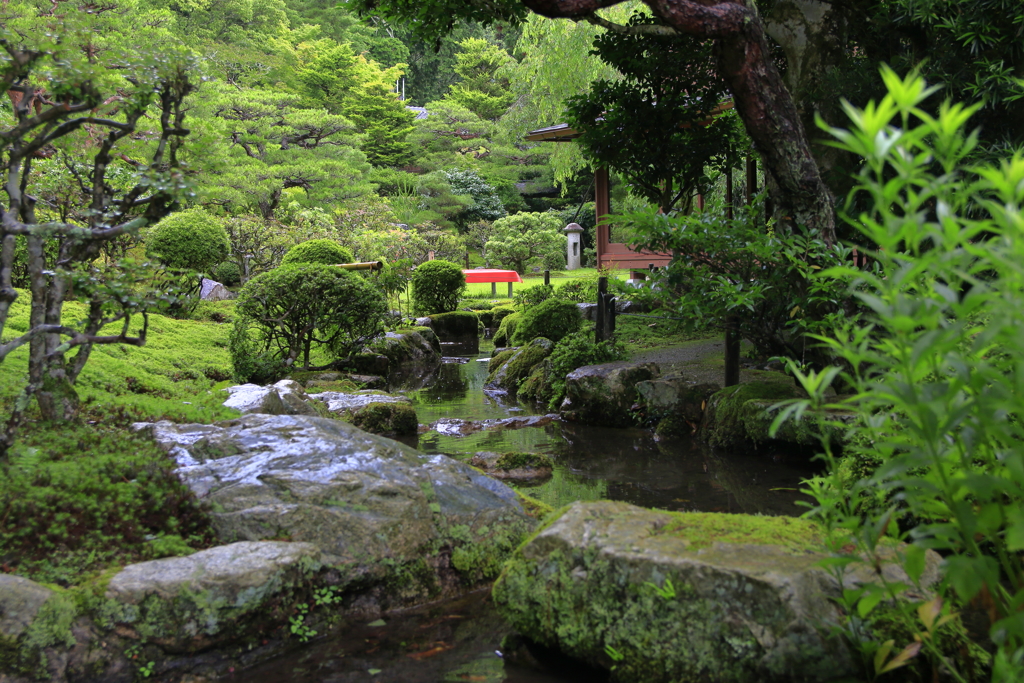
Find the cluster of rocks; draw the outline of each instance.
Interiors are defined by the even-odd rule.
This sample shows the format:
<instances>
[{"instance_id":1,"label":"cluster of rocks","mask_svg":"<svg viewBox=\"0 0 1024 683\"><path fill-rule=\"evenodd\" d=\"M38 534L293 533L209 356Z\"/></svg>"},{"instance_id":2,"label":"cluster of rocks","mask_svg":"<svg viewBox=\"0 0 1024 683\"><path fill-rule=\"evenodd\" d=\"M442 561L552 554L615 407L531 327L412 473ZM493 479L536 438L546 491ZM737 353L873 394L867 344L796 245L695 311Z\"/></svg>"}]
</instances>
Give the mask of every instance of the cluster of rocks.
<instances>
[{"instance_id":1,"label":"cluster of rocks","mask_svg":"<svg viewBox=\"0 0 1024 683\"><path fill-rule=\"evenodd\" d=\"M213 424L139 423L134 429L149 435L176 460L179 476L209 509L214 531L222 545L190 555L134 564L68 592L50 589L23 578L0 575L0 681L12 683L40 680L129 682L145 676L217 676L256 663L306 639L345 617L372 618L381 611L453 596L496 577L503 563L535 525L512 489L468 465L444 456L430 456L347 423L310 414L311 403L342 412L380 403L381 394L356 393L352 399L329 392L308 395L293 381L258 390L238 387L227 400L250 411L236 419Z\"/></svg>"}]
</instances>

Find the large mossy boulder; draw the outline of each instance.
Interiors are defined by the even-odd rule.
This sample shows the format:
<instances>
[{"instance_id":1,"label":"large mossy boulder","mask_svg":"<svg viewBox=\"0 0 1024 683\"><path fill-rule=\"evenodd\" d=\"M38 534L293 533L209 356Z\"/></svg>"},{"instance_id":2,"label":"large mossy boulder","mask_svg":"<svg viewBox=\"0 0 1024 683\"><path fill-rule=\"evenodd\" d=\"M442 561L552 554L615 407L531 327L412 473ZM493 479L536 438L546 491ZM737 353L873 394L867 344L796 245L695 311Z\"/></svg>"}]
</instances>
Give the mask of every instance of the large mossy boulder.
<instances>
[{"instance_id":1,"label":"large mossy boulder","mask_svg":"<svg viewBox=\"0 0 1024 683\"><path fill-rule=\"evenodd\" d=\"M701 439L713 447L740 448L775 441L799 446L818 447L822 434L827 434L834 444L841 446L844 440L845 424L856 418L853 412L830 409L824 416L810 411L804 413L799 419L788 419L774 436L770 436L770 428L777 414L776 409L781 402L806 396L789 381L770 382L761 381L742 384L723 389L709 397L699 432ZM825 417L824 427L818 417Z\"/></svg>"},{"instance_id":2,"label":"large mossy boulder","mask_svg":"<svg viewBox=\"0 0 1024 683\"><path fill-rule=\"evenodd\" d=\"M541 337L533 340L529 343L510 352L506 351L493 359L489 365L490 373L487 380L487 387L494 389L499 389L515 395L519 388L521 383L529 377L535 368L545 360L552 352L555 346L551 340Z\"/></svg>"},{"instance_id":3,"label":"large mossy boulder","mask_svg":"<svg viewBox=\"0 0 1024 683\"><path fill-rule=\"evenodd\" d=\"M389 439L373 435L343 422L314 417L250 415L213 425L160 423L138 424L177 459L181 479L210 507L214 529L222 542L287 538L316 545L322 551L325 564L342 568L350 580L367 584L416 581L399 597L414 601L439 593L454 576L466 585L496 575L501 563L532 525L510 488L447 456L428 456ZM450 564L457 570L454 574L444 568ZM411 576L409 567L420 567Z\"/></svg>"},{"instance_id":4,"label":"large mossy boulder","mask_svg":"<svg viewBox=\"0 0 1024 683\"><path fill-rule=\"evenodd\" d=\"M816 527L800 519L710 513L672 513L652 511L617 502L574 503L516 552L492 590L495 603L508 622L525 637L595 666L613 670L613 679L635 683L748 683L825 681L859 672L843 640L829 630L838 623L839 612L833 601L841 589L818 564Z\"/></svg>"},{"instance_id":5,"label":"large mossy boulder","mask_svg":"<svg viewBox=\"0 0 1024 683\"><path fill-rule=\"evenodd\" d=\"M353 357L352 364L358 372L386 376L412 370L426 371L435 368L441 363L442 352L440 342L436 334L429 327L421 326L405 330L387 332L385 336L374 341L363 353Z\"/></svg>"},{"instance_id":6,"label":"large mossy boulder","mask_svg":"<svg viewBox=\"0 0 1024 683\"><path fill-rule=\"evenodd\" d=\"M658 365L651 362L635 363L620 361L609 363L580 367L565 377L566 395L560 410L565 419L589 424L613 427L626 427L633 425L632 409L637 399L637 384L658 377L660 373Z\"/></svg>"},{"instance_id":7,"label":"large mossy boulder","mask_svg":"<svg viewBox=\"0 0 1024 683\"><path fill-rule=\"evenodd\" d=\"M721 388L719 384L699 382L684 374L672 373L656 379L641 381L636 386L639 401L645 412L647 421L659 436L679 436L691 434L702 421L704 408L708 399Z\"/></svg>"},{"instance_id":8,"label":"large mossy boulder","mask_svg":"<svg viewBox=\"0 0 1024 683\"><path fill-rule=\"evenodd\" d=\"M430 326L441 342L456 342L460 343L474 339L478 339L479 333L480 319L477 313L470 311L455 311L453 312L436 314L429 316Z\"/></svg>"}]
</instances>

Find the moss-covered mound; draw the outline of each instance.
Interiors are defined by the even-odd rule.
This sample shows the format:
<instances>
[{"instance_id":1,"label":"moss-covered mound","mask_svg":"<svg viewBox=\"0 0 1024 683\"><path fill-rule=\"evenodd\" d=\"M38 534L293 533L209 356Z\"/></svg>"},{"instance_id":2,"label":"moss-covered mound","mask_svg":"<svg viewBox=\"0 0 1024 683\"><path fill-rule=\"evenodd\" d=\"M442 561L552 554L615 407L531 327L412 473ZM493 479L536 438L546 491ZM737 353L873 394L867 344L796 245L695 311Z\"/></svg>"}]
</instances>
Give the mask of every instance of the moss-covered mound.
<instances>
[{"instance_id":1,"label":"moss-covered mound","mask_svg":"<svg viewBox=\"0 0 1024 683\"><path fill-rule=\"evenodd\" d=\"M837 616L831 599L841 590L815 566L824 556L816 554L818 530L806 520L706 513L692 514L644 510L622 502L575 503L561 511L511 558L493 590L494 601L511 626L531 640L612 672L613 680L646 683L714 681L729 683L823 681L854 674L858 669L843 640L829 631Z\"/></svg>"},{"instance_id":2,"label":"moss-covered mound","mask_svg":"<svg viewBox=\"0 0 1024 683\"><path fill-rule=\"evenodd\" d=\"M544 338L537 338L525 346L519 348L490 374L487 381L488 385L503 389L513 394L517 392L521 383L529 377L535 367L550 355L554 347L554 342Z\"/></svg>"},{"instance_id":3,"label":"moss-covered mound","mask_svg":"<svg viewBox=\"0 0 1024 683\"><path fill-rule=\"evenodd\" d=\"M771 426L777 414L775 407L783 401L799 398L803 395L791 382L752 382L723 389L709 397L700 430L701 438L713 447L734 448L759 444L773 440L803 446L818 447L822 433L827 433L835 444L843 444L844 423L854 418L854 414L844 411L830 411L823 416L810 412L806 413L798 420L791 419L784 423L774 438L769 436ZM826 418L823 424L818 417Z\"/></svg>"},{"instance_id":4,"label":"moss-covered mound","mask_svg":"<svg viewBox=\"0 0 1024 683\"><path fill-rule=\"evenodd\" d=\"M453 311L455 312L442 313L429 316L431 323L431 327L441 341L459 341L469 338L477 338L479 331L480 320L476 313L468 311Z\"/></svg>"},{"instance_id":5,"label":"moss-covered mound","mask_svg":"<svg viewBox=\"0 0 1024 683\"><path fill-rule=\"evenodd\" d=\"M352 413L352 423L365 431L384 436L416 434L418 426L418 421L415 409L407 403L389 402L373 402Z\"/></svg>"}]
</instances>

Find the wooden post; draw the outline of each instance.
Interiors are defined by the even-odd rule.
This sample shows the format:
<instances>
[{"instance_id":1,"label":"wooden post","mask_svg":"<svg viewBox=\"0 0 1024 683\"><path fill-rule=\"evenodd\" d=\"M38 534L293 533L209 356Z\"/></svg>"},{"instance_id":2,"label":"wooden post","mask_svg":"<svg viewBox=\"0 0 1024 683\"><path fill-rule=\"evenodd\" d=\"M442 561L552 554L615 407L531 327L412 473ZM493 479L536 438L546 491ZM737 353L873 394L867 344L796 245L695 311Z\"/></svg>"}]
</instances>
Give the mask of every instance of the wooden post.
<instances>
[{"instance_id":1,"label":"wooden post","mask_svg":"<svg viewBox=\"0 0 1024 683\"><path fill-rule=\"evenodd\" d=\"M544 285L549 287L550 283L550 270L545 270L544 273Z\"/></svg>"},{"instance_id":2,"label":"wooden post","mask_svg":"<svg viewBox=\"0 0 1024 683\"><path fill-rule=\"evenodd\" d=\"M600 277L598 281L597 310L596 318L595 343L599 343L605 340L606 301L604 296L607 292L607 277Z\"/></svg>"},{"instance_id":3,"label":"wooden post","mask_svg":"<svg viewBox=\"0 0 1024 683\"><path fill-rule=\"evenodd\" d=\"M595 245L597 264L598 268L602 267L607 245L610 241L610 228L607 217L611 212L610 199L610 182L607 168L600 168L595 171L595 211L597 223L595 233Z\"/></svg>"},{"instance_id":4,"label":"wooden post","mask_svg":"<svg viewBox=\"0 0 1024 683\"><path fill-rule=\"evenodd\" d=\"M740 380L740 344L741 340L737 331L734 329L738 322L738 316L730 315L726 319L725 348L725 387L733 386L739 384Z\"/></svg>"},{"instance_id":5,"label":"wooden post","mask_svg":"<svg viewBox=\"0 0 1024 683\"><path fill-rule=\"evenodd\" d=\"M512 299L513 295L513 283L509 281L508 286L508 298Z\"/></svg>"},{"instance_id":6,"label":"wooden post","mask_svg":"<svg viewBox=\"0 0 1024 683\"><path fill-rule=\"evenodd\" d=\"M496 283L492 281L491 286L491 292L492 298L497 298L496 291Z\"/></svg>"},{"instance_id":7,"label":"wooden post","mask_svg":"<svg viewBox=\"0 0 1024 683\"><path fill-rule=\"evenodd\" d=\"M731 168L726 171L726 214L728 219L731 220L734 218L733 207L733 183L732 170Z\"/></svg>"},{"instance_id":8,"label":"wooden post","mask_svg":"<svg viewBox=\"0 0 1024 683\"><path fill-rule=\"evenodd\" d=\"M756 182L757 178L756 169L756 160L749 154L746 158L746 205L752 204L754 196L756 193Z\"/></svg>"}]
</instances>

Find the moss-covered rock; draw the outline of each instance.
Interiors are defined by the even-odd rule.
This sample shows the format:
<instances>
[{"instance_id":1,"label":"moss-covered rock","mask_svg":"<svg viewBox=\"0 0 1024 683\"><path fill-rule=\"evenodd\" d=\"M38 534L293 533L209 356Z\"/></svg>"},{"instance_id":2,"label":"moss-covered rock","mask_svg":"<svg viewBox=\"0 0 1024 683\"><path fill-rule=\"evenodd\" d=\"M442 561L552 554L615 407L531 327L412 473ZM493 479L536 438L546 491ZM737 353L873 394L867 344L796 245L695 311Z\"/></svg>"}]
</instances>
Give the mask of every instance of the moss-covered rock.
<instances>
[{"instance_id":1,"label":"moss-covered rock","mask_svg":"<svg viewBox=\"0 0 1024 683\"><path fill-rule=\"evenodd\" d=\"M517 312L513 312L505 316L501 321L496 332L494 333L493 338L495 347L503 347L509 345L514 335L522 314Z\"/></svg>"},{"instance_id":2,"label":"moss-covered rock","mask_svg":"<svg viewBox=\"0 0 1024 683\"><path fill-rule=\"evenodd\" d=\"M453 341L461 341L465 339L478 337L479 320L477 313L470 311L455 311L446 313L435 314L427 317L431 320L431 328L442 342Z\"/></svg>"},{"instance_id":3,"label":"moss-covered rock","mask_svg":"<svg viewBox=\"0 0 1024 683\"><path fill-rule=\"evenodd\" d=\"M535 367L549 356L554 348L554 342L545 338L538 338L533 340L528 344L519 348L511 355L488 376L487 385L494 388L502 389L512 394L517 394L521 383L529 377Z\"/></svg>"},{"instance_id":4,"label":"moss-covered rock","mask_svg":"<svg viewBox=\"0 0 1024 683\"><path fill-rule=\"evenodd\" d=\"M488 363L488 375L492 374L512 357L519 348L503 349L492 356Z\"/></svg>"},{"instance_id":5,"label":"moss-covered rock","mask_svg":"<svg viewBox=\"0 0 1024 683\"><path fill-rule=\"evenodd\" d=\"M770 382L759 381L742 384L726 388L712 395L708 400L700 430L700 437L712 447L733 448L759 444L773 440L768 434L776 415L774 407L784 401L804 396L790 381ZM824 416L808 411L798 420L791 419L782 425L774 440L801 446L818 446L822 432L818 417L825 417L825 430L835 444L842 445L845 424L856 417L851 411L829 411Z\"/></svg>"},{"instance_id":6,"label":"moss-covered rock","mask_svg":"<svg viewBox=\"0 0 1024 683\"><path fill-rule=\"evenodd\" d=\"M581 367L568 374L565 379L566 397L560 409L561 414L567 420L612 427L626 427L634 424L632 410L637 398L636 384L655 378L660 374L657 364L649 362L638 363L616 362Z\"/></svg>"},{"instance_id":7,"label":"moss-covered rock","mask_svg":"<svg viewBox=\"0 0 1024 683\"><path fill-rule=\"evenodd\" d=\"M638 397L644 412L646 424L653 426L659 436L681 436L691 434L701 424L705 402L722 387L713 383L700 383L681 373L673 373L656 379L639 382L636 386Z\"/></svg>"},{"instance_id":8,"label":"moss-covered rock","mask_svg":"<svg viewBox=\"0 0 1024 683\"><path fill-rule=\"evenodd\" d=\"M841 589L817 565L817 528L804 520L707 513L669 513L644 510L621 502L574 503L555 517L513 556L493 589L495 604L515 629L532 640L589 663L612 670L614 680L642 683L820 681L856 674L857 668L843 640L829 631L838 615L831 600Z\"/></svg>"},{"instance_id":9,"label":"moss-covered rock","mask_svg":"<svg viewBox=\"0 0 1024 683\"><path fill-rule=\"evenodd\" d=\"M545 401L552 393L551 383L552 379L550 357L533 367L529 376L521 382L517 394L517 399L521 402L536 402Z\"/></svg>"},{"instance_id":10,"label":"moss-covered rock","mask_svg":"<svg viewBox=\"0 0 1024 683\"><path fill-rule=\"evenodd\" d=\"M418 427L418 420L416 412L412 405L402 402L372 402L351 413L351 422L356 426L371 433L386 436L415 434Z\"/></svg>"},{"instance_id":11,"label":"moss-covered rock","mask_svg":"<svg viewBox=\"0 0 1024 683\"><path fill-rule=\"evenodd\" d=\"M479 452L469 461L470 465L481 469L491 476L500 479L527 480L545 479L551 476L554 464L550 456L545 454L514 451L503 453Z\"/></svg>"}]
</instances>

